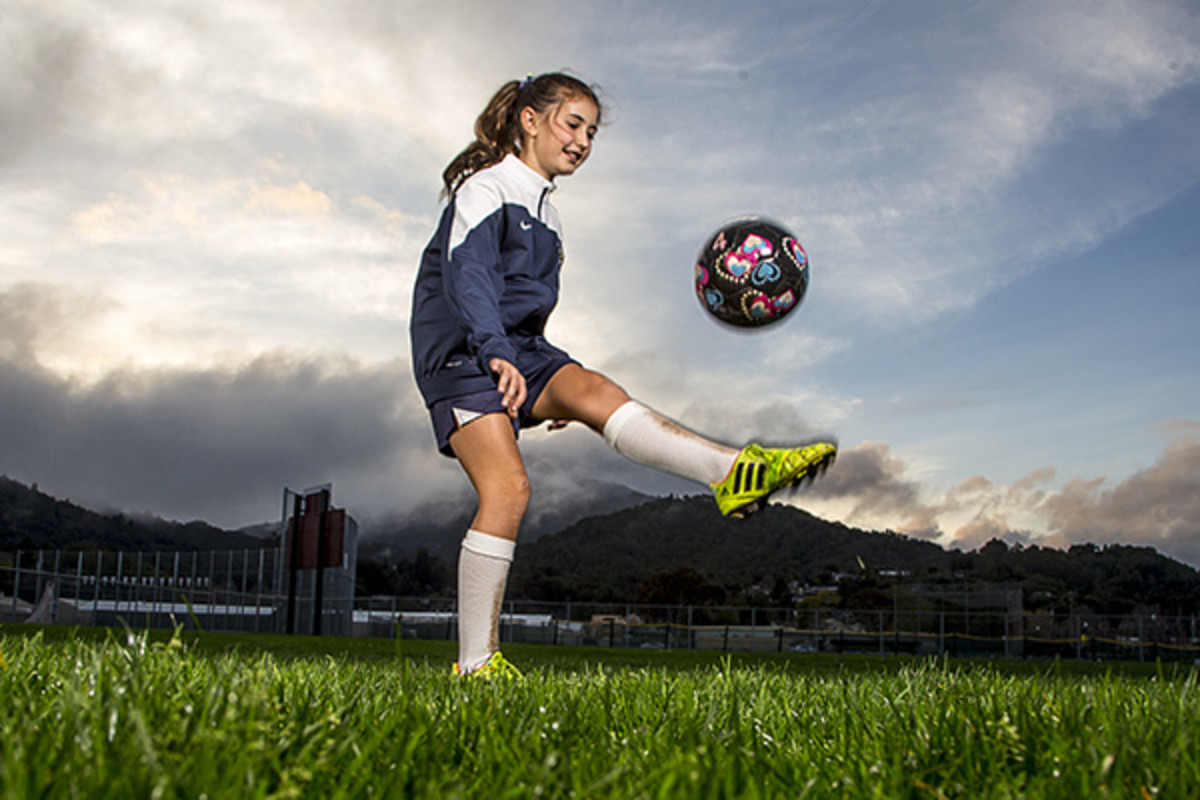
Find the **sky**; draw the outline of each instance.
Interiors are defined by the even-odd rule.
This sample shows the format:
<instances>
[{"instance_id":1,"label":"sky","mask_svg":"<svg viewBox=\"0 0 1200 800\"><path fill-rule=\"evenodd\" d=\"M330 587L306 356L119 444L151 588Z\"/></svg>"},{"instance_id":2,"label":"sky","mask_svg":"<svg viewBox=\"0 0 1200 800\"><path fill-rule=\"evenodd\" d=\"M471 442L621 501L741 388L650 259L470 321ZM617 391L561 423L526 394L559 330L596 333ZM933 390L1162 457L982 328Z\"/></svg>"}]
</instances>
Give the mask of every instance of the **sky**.
<instances>
[{"instance_id":1,"label":"sky","mask_svg":"<svg viewBox=\"0 0 1200 800\"><path fill-rule=\"evenodd\" d=\"M416 264L439 216L440 171L471 139L474 119L503 81L565 68L599 87L605 117L590 160L554 193L566 236L562 296L546 335L655 409L722 442L783 444L836 435L842 453L823 481L785 500L826 518L873 530L893 530L969 551L994 538L1021 545L1138 544L1200 566L1200 277L1200 8L1187 0L1012 2L597 2L557 3L244 0L231 3L6 0L0 21L0 474L90 507L235 527L279 518L282 490L333 483L335 501L364 522L453 510L473 501L458 465L438 454L409 367L407 323ZM697 249L722 222L750 212L782 220L808 249L812 281L803 305L783 323L747 334L707 319L690 286ZM604 480L652 493L695 493L703 488L624 461L591 432L575 426L521 436L537 503L569 503Z\"/></svg>"}]
</instances>

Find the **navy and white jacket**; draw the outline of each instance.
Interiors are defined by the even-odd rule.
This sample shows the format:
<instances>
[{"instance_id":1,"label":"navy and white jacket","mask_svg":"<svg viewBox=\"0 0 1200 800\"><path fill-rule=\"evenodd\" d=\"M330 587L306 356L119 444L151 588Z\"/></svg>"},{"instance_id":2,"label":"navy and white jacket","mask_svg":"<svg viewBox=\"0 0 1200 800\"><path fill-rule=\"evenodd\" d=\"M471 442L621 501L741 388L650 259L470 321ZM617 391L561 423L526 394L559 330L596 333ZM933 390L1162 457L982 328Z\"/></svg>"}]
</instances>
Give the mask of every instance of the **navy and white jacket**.
<instances>
[{"instance_id":1,"label":"navy and white jacket","mask_svg":"<svg viewBox=\"0 0 1200 800\"><path fill-rule=\"evenodd\" d=\"M446 206L435 234L423 253L414 289L410 328L413 368L418 386L428 406L444 398L495 388L495 376L486 366L495 357L517 364L518 349L549 347L542 337L545 324L558 299L559 274L563 258L560 222L548 198L555 186L511 153L502 162L469 176Z\"/></svg>"}]
</instances>

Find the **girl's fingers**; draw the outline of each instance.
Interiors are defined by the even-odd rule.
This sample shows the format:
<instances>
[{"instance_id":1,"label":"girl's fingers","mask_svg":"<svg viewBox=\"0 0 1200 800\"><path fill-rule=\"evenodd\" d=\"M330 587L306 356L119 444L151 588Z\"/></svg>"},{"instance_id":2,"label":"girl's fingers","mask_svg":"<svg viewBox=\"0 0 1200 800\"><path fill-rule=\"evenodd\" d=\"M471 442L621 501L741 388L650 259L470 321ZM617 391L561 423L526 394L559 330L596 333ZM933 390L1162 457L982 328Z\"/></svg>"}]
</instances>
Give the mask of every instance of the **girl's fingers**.
<instances>
[{"instance_id":1,"label":"girl's fingers","mask_svg":"<svg viewBox=\"0 0 1200 800\"><path fill-rule=\"evenodd\" d=\"M510 363L502 359L493 359L488 366L498 375L497 390L503 395L502 403L509 415L515 418L518 414L520 407L524 404L527 394L526 384L523 375Z\"/></svg>"}]
</instances>

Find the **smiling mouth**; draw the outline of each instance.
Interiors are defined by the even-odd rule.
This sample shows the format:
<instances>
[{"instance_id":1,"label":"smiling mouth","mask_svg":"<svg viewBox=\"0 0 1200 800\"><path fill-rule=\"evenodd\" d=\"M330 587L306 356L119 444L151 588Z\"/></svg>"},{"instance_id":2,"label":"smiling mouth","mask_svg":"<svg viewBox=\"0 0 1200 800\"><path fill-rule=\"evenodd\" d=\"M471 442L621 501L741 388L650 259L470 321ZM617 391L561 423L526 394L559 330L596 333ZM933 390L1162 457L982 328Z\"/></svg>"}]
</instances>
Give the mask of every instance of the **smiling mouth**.
<instances>
[{"instance_id":1,"label":"smiling mouth","mask_svg":"<svg viewBox=\"0 0 1200 800\"><path fill-rule=\"evenodd\" d=\"M564 150L563 152L571 163L577 165L583 160L583 154L569 150Z\"/></svg>"}]
</instances>

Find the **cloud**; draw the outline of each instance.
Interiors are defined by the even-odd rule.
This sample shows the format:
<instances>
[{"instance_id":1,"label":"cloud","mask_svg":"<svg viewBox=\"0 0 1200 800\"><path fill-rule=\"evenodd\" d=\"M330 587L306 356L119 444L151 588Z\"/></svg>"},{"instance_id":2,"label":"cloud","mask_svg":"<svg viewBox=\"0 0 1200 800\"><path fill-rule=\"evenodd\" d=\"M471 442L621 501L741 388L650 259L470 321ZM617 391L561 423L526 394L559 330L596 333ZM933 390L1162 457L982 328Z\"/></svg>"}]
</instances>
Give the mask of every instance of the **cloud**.
<instances>
[{"instance_id":1,"label":"cloud","mask_svg":"<svg viewBox=\"0 0 1200 800\"><path fill-rule=\"evenodd\" d=\"M324 193L314 189L303 181L298 181L290 186L277 186L255 187L245 205L246 211L276 213L291 217L318 217L328 215L333 209L333 201Z\"/></svg>"},{"instance_id":2,"label":"cloud","mask_svg":"<svg viewBox=\"0 0 1200 800\"><path fill-rule=\"evenodd\" d=\"M93 505L236 525L273 518L277 498L285 485L296 489L333 480L344 501L366 513L412 502L436 486L437 469L421 468L417 440L427 437L418 409L404 400L408 372L403 362L366 369L352 363L308 362L277 353L214 371L115 372L99 383L84 387L69 384L49 372L0 360L0 433L5 443L0 469L14 478L37 482L48 491Z\"/></svg>"},{"instance_id":3,"label":"cloud","mask_svg":"<svg viewBox=\"0 0 1200 800\"><path fill-rule=\"evenodd\" d=\"M922 491L919 483L905 477L907 466L903 460L894 456L888 444L881 442L866 442L849 449L842 449L833 468L822 478L797 498L800 504L820 509L851 524L874 528L887 528L904 532L914 536L931 537L938 535L935 508L921 500Z\"/></svg>"},{"instance_id":4,"label":"cloud","mask_svg":"<svg viewBox=\"0 0 1200 800\"><path fill-rule=\"evenodd\" d=\"M1192 564L1200 565L1200 438L1189 436L1173 440L1154 465L1135 473L1114 486L1107 487L1102 479L1069 481L1059 492L1049 496L1040 504L1050 530L1065 541L1078 542L1145 544L1175 555Z\"/></svg>"},{"instance_id":5,"label":"cloud","mask_svg":"<svg viewBox=\"0 0 1200 800\"><path fill-rule=\"evenodd\" d=\"M9 7L0 22L0 52L3 52L5 79L0 86L0 166L15 159L36 143L44 131L62 122L73 100L75 86L86 51L86 40L79 30L59 22L52 15L43 13L32 3L17 2L17 8Z\"/></svg>"},{"instance_id":6,"label":"cloud","mask_svg":"<svg viewBox=\"0 0 1200 800\"><path fill-rule=\"evenodd\" d=\"M65 377L40 365L39 350L58 339L69 343L87 334L109 305L107 299L30 283L0 295L0 473L43 486L47 491L99 507L156 513L185 519L202 518L227 526L270 519L283 486L298 488L333 480L346 504L366 514L394 510L454 483L454 466L432 452L427 421L403 358L368 366L345 357L307 358L277 350L214 368L110 369L90 383Z\"/></svg>"},{"instance_id":7,"label":"cloud","mask_svg":"<svg viewBox=\"0 0 1200 800\"><path fill-rule=\"evenodd\" d=\"M1105 478L1072 478L1054 489L1055 469L1046 466L1005 485L976 475L938 494L908 476L909 466L884 443L866 443L842 452L826 477L795 497L795 502L820 513L869 528L888 528L916 536L932 538L947 546L973 550L995 537L1012 543L1035 543L1063 547L1078 543L1146 545L1191 564L1200 566L1200 443L1195 420L1176 420L1163 427L1177 433L1155 463L1110 486Z\"/></svg>"}]
</instances>

